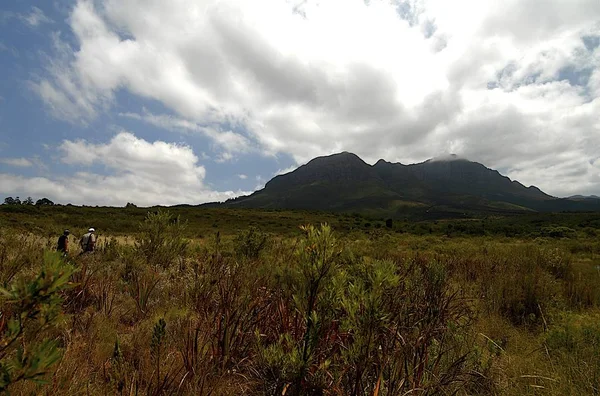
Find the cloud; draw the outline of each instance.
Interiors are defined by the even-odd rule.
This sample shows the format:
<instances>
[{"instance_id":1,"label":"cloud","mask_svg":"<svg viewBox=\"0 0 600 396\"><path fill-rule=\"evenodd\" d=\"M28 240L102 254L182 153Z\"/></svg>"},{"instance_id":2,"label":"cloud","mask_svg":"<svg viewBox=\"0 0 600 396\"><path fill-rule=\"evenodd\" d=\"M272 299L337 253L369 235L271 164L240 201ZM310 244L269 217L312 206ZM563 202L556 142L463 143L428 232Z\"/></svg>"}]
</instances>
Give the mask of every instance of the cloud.
<instances>
[{"instance_id":1,"label":"cloud","mask_svg":"<svg viewBox=\"0 0 600 396\"><path fill-rule=\"evenodd\" d=\"M28 159L24 158L0 158L0 163L15 167L29 167L33 166L33 162Z\"/></svg>"},{"instance_id":2,"label":"cloud","mask_svg":"<svg viewBox=\"0 0 600 396\"><path fill-rule=\"evenodd\" d=\"M142 114L127 112L129 113L119 113L119 116L127 118L139 120L166 130L182 132L199 133L207 137L213 142L215 151L221 151L219 157L221 161L227 161L233 159L235 154L257 152L257 146L246 137L230 130L224 130L219 126L204 126L188 120L168 115L156 115L145 110Z\"/></svg>"},{"instance_id":3,"label":"cloud","mask_svg":"<svg viewBox=\"0 0 600 396\"><path fill-rule=\"evenodd\" d=\"M275 172L273 176L281 175L289 173L293 171L298 168L295 166L290 166L290 167L283 169L279 169L279 170Z\"/></svg>"},{"instance_id":4,"label":"cloud","mask_svg":"<svg viewBox=\"0 0 600 396\"><path fill-rule=\"evenodd\" d=\"M19 20L30 27L35 28L43 24L49 23L55 23L52 19L45 15L43 11L39 7L32 6L30 12L26 14L24 13L17 13L9 11L4 11L0 12L0 23L4 23L9 20L14 18Z\"/></svg>"},{"instance_id":5,"label":"cloud","mask_svg":"<svg viewBox=\"0 0 600 396\"><path fill-rule=\"evenodd\" d=\"M141 119L206 134L220 150L215 160L227 162L251 146L265 154L289 153L299 165L316 156L347 149L372 162L382 157L391 161L416 162L449 152L499 168L557 195L579 185L600 191L593 168L585 166L594 155L592 147L599 147L600 126L597 121L600 99L600 53L594 37L600 37L600 2L594 0L559 1L511 0L500 3L495 0L371 0L291 1L265 0L249 1L223 0L219 1L175 0L171 2L130 0L78 0L68 20L78 45L71 48L58 39L46 77L31 84L55 116L76 123L86 122L114 105L114 93L123 89L144 98L158 101L178 116L167 119L143 113ZM568 167L585 169L584 173L562 172L555 179L540 177L555 172L563 155L574 159ZM233 131L246 130L246 136Z\"/></svg>"},{"instance_id":6,"label":"cloud","mask_svg":"<svg viewBox=\"0 0 600 396\"><path fill-rule=\"evenodd\" d=\"M239 174L237 175L241 180L245 180L249 177L247 175L243 174Z\"/></svg>"},{"instance_id":7,"label":"cloud","mask_svg":"<svg viewBox=\"0 0 600 396\"><path fill-rule=\"evenodd\" d=\"M20 19L32 27L36 27L42 24L47 23L53 23L54 21L50 18L46 16L42 10L37 7L33 6L30 13L25 15L20 15Z\"/></svg>"},{"instance_id":8,"label":"cloud","mask_svg":"<svg viewBox=\"0 0 600 396\"><path fill-rule=\"evenodd\" d=\"M65 140L58 148L62 155L62 162L80 169L71 176L59 176L54 178L38 177L30 178L9 174L0 174L1 192L5 194L26 193L33 196L45 196L60 202L70 202L76 204L101 204L122 206L127 202L133 202L139 205L169 205L183 203L195 204L210 201L220 201L246 192L234 191L221 192L213 191L204 182L206 171L190 147L161 141L149 142L139 138L128 132L120 132L107 143L94 144L84 140ZM103 173L91 169L104 169Z\"/></svg>"},{"instance_id":9,"label":"cloud","mask_svg":"<svg viewBox=\"0 0 600 396\"><path fill-rule=\"evenodd\" d=\"M269 180L267 180L260 175L257 175L255 178L257 184L255 185L254 190L259 190L264 188L266 183Z\"/></svg>"}]
</instances>

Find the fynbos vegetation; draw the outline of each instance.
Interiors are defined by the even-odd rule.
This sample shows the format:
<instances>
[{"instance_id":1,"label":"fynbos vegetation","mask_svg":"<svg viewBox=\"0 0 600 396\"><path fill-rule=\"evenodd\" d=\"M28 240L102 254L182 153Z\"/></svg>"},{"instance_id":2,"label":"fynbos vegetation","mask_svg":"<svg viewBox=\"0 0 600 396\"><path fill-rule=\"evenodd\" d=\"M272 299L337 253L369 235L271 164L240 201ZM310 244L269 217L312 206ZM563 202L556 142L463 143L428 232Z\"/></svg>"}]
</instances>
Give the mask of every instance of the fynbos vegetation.
<instances>
[{"instance_id":1,"label":"fynbos vegetation","mask_svg":"<svg viewBox=\"0 0 600 396\"><path fill-rule=\"evenodd\" d=\"M186 224L166 211L151 212L127 238L100 238L96 253L78 256L76 251L64 259L51 252L53 243L22 231L3 231L0 235L0 280L2 284L0 328L0 390L14 394L229 395L453 395L595 394L600 386L598 306L600 302L599 245L587 223L584 230L558 225L540 235L516 238L457 235L462 223L429 225L444 232L423 236L399 232L391 226L345 234L326 224L302 226L296 234L281 234L265 228L245 227L236 233L188 234Z\"/></svg>"}]
</instances>

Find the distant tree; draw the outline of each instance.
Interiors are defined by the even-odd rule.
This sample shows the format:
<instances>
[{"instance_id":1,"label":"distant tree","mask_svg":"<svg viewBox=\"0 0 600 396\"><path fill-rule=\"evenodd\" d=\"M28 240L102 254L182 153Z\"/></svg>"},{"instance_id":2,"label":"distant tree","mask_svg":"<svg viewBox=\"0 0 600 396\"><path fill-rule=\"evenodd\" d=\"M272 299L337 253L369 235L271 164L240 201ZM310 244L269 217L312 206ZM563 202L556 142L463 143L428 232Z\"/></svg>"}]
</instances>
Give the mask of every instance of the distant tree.
<instances>
[{"instance_id":1,"label":"distant tree","mask_svg":"<svg viewBox=\"0 0 600 396\"><path fill-rule=\"evenodd\" d=\"M37 200L35 204L37 206L51 206L55 203L47 198L43 198L38 200Z\"/></svg>"},{"instance_id":2,"label":"distant tree","mask_svg":"<svg viewBox=\"0 0 600 396\"><path fill-rule=\"evenodd\" d=\"M33 198L29 196L24 202L23 200L23 204L28 205L33 205L34 203Z\"/></svg>"},{"instance_id":3,"label":"distant tree","mask_svg":"<svg viewBox=\"0 0 600 396\"><path fill-rule=\"evenodd\" d=\"M15 199L15 204L17 205L21 205L22 203L19 197L17 196Z\"/></svg>"},{"instance_id":4,"label":"distant tree","mask_svg":"<svg viewBox=\"0 0 600 396\"><path fill-rule=\"evenodd\" d=\"M16 204L16 202L14 198L12 197L6 197L4 201L4 204L8 205L12 205Z\"/></svg>"},{"instance_id":5,"label":"distant tree","mask_svg":"<svg viewBox=\"0 0 600 396\"><path fill-rule=\"evenodd\" d=\"M125 207L126 208L137 208L137 206L135 204L128 202Z\"/></svg>"}]
</instances>

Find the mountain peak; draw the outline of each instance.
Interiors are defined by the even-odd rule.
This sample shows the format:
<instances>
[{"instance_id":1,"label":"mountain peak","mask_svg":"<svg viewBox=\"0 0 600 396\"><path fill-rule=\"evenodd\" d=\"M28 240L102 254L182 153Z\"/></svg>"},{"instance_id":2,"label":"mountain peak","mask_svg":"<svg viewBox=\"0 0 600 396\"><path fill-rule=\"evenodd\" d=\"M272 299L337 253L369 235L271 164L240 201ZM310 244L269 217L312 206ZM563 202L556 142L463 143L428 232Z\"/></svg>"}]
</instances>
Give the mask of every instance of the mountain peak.
<instances>
[{"instance_id":1,"label":"mountain peak","mask_svg":"<svg viewBox=\"0 0 600 396\"><path fill-rule=\"evenodd\" d=\"M362 159L355 154L347 151L342 151L342 152L330 154L316 157L310 161L309 162L309 163L315 161L321 161L325 160L329 161L334 160L332 161L341 160L358 160L362 162L365 162Z\"/></svg>"},{"instance_id":2,"label":"mountain peak","mask_svg":"<svg viewBox=\"0 0 600 396\"><path fill-rule=\"evenodd\" d=\"M469 161L465 158L460 157L456 154L442 154L444 155L437 156L430 159L425 162L448 162L461 160L464 161Z\"/></svg>"},{"instance_id":3,"label":"mountain peak","mask_svg":"<svg viewBox=\"0 0 600 396\"><path fill-rule=\"evenodd\" d=\"M595 200L559 200L546 194L534 186L526 187L477 162L473 162L454 154L439 156L421 163L405 165L380 159L372 167L355 154L345 151L339 153L318 157L287 174L277 176L267 183L264 189L233 203L240 206L253 207L351 211L355 210L381 214L403 216L408 212L420 213L431 207L440 207L440 214L473 212L478 213L520 213L534 211L576 210L600 208L600 203Z\"/></svg>"},{"instance_id":4,"label":"mountain peak","mask_svg":"<svg viewBox=\"0 0 600 396\"><path fill-rule=\"evenodd\" d=\"M354 182L358 180L370 180L377 177L368 164L355 154L345 151L344 152L318 157L313 159L306 164L287 174L277 176L266 184L266 187L288 190L298 185L327 183Z\"/></svg>"}]
</instances>

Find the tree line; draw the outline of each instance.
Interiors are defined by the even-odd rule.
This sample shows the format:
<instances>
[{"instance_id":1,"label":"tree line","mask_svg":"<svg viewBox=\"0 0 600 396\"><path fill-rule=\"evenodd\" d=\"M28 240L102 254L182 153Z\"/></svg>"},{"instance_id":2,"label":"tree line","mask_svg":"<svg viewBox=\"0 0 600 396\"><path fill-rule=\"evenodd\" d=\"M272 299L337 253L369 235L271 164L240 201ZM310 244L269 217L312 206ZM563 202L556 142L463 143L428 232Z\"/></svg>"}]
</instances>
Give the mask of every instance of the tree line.
<instances>
[{"instance_id":1,"label":"tree line","mask_svg":"<svg viewBox=\"0 0 600 396\"><path fill-rule=\"evenodd\" d=\"M9 196L4 199L4 204L9 205L24 205L47 206L51 206L55 205L54 202L47 198L41 198L34 202L31 196L22 201L18 196L15 198Z\"/></svg>"}]
</instances>

